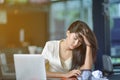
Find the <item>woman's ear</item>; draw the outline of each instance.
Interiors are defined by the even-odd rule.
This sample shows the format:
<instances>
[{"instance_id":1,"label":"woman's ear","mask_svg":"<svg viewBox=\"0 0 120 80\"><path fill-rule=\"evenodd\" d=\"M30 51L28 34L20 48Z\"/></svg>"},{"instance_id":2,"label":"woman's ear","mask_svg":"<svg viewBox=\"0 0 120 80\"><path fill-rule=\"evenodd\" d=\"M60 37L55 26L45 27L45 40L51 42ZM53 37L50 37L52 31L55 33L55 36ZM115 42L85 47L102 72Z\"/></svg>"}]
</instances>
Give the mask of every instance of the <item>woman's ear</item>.
<instances>
[{"instance_id":1,"label":"woman's ear","mask_svg":"<svg viewBox=\"0 0 120 80\"><path fill-rule=\"evenodd\" d=\"M71 31L67 31L66 34L67 38L69 36L70 32Z\"/></svg>"}]
</instances>

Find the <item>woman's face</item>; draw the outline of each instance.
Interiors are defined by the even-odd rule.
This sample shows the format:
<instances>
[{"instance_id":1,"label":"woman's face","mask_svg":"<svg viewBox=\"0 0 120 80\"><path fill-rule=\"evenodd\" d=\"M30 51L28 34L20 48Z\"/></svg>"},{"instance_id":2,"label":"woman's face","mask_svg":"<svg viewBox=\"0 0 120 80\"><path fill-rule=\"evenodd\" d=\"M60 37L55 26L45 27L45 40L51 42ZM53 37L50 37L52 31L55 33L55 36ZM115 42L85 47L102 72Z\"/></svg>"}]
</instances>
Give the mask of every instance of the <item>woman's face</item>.
<instances>
[{"instance_id":1,"label":"woman's face","mask_svg":"<svg viewBox=\"0 0 120 80\"><path fill-rule=\"evenodd\" d=\"M74 49L80 46L83 42L83 41L82 37L78 36L80 35L76 33L70 33L68 30L67 35L67 39L66 37L67 41L67 45L69 48L70 49Z\"/></svg>"}]
</instances>

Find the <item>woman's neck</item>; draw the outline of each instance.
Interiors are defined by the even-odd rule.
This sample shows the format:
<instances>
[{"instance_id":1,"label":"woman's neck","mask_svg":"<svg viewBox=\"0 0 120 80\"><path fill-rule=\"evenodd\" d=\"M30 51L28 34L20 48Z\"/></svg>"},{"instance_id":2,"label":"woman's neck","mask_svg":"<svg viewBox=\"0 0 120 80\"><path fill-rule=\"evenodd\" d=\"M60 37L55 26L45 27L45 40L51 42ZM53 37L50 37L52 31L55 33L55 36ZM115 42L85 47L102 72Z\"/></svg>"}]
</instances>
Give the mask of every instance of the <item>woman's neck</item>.
<instances>
[{"instance_id":1,"label":"woman's neck","mask_svg":"<svg viewBox=\"0 0 120 80\"><path fill-rule=\"evenodd\" d=\"M69 49L68 48L66 41L67 40L62 40L60 44L60 56L63 61L67 60L68 58L72 57L72 51Z\"/></svg>"},{"instance_id":2,"label":"woman's neck","mask_svg":"<svg viewBox=\"0 0 120 80\"><path fill-rule=\"evenodd\" d=\"M69 49L67 45L68 45L66 41L66 39L63 39L61 42L61 48L65 50L63 51L69 51Z\"/></svg>"}]
</instances>

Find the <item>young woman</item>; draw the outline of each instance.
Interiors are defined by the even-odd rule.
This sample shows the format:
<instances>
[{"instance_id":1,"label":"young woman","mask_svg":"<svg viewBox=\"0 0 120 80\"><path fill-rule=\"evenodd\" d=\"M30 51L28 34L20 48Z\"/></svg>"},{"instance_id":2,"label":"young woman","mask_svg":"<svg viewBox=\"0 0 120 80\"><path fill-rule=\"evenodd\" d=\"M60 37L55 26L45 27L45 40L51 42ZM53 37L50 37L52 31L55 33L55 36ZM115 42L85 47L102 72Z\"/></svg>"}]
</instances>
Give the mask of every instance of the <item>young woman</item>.
<instances>
[{"instance_id":1,"label":"young woman","mask_svg":"<svg viewBox=\"0 0 120 80\"><path fill-rule=\"evenodd\" d=\"M49 65L49 68L47 72L47 77L54 78L60 78L64 77L65 78L76 77L81 74L81 70L91 70L95 60L97 48L97 41L95 35L86 23L83 22L78 20L78 21L73 22L69 27L66 33L66 37L65 39L50 41L46 42L46 44L42 52L42 54L44 57L46 61Z\"/></svg>"}]
</instances>

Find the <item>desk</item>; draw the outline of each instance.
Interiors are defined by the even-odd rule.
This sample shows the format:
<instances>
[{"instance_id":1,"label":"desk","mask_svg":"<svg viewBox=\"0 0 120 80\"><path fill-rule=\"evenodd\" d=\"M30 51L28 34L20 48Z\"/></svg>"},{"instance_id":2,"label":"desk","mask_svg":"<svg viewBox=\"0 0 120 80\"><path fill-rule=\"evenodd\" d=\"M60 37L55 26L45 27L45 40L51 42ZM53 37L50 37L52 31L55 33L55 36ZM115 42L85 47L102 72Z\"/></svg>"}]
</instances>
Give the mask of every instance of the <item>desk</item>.
<instances>
[{"instance_id":1,"label":"desk","mask_svg":"<svg viewBox=\"0 0 120 80\"><path fill-rule=\"evenodd\" d=\"M60 80L78 80L75 78L63 78Z\"/></svg>"},{"instance_id":2,"label":"desk","mask_svg":"<svg viewBox=\"0 0 120 80\"><path fill-rule=\"evenodd\" d=\"M78 80L75 78L47 78L47 80L55 80L53 79L58 80Z\"/></svg>"}]
</instances>

